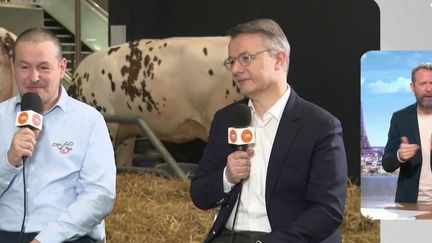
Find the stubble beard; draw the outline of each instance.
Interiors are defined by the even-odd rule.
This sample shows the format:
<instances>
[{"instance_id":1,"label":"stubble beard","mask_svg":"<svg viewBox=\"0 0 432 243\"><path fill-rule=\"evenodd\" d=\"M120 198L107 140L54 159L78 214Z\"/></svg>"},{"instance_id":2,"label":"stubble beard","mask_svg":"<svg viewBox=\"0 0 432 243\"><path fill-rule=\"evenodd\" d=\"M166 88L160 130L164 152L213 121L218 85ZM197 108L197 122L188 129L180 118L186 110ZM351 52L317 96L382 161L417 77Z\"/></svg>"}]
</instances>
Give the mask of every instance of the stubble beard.
<instances>
[{"instance_id":1,"label":"stubble beard","mask_svg":"<svg viewBox=\"0 0 432 243\"><path fill-rule=\"evenodd\" d=\"M416 95L417 104L421 107L423 108L432 109L432 100L425 100L425 96L420 96Z\"/></svg>"}]
</instances>

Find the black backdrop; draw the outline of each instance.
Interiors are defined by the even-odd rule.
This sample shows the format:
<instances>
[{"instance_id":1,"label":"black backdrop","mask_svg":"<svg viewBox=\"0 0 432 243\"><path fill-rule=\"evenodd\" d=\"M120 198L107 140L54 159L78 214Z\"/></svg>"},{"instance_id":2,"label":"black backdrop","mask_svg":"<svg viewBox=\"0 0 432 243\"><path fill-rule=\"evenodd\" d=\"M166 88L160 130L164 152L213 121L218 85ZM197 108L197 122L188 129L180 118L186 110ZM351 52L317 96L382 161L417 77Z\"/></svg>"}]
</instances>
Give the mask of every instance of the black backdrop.
<instances>
[{"instance_id":1,"label":"black backdrop","mask_svg":"<svg viewBox=\"0 0 432 243\"><path fill-rule=\"evenodd\" d=\"M238 23L261 17L271 18L278 22L284 30L291 45L290 67L288 77L288 81L300 96L321 106L336 116L341 120L344 131L344 138L348 161L348 174L355 182L359 184L360 166L360 56L369 50L378 50L380 46L380 27L379 8L373 0L328 0L324 1L272 0L220 0L216 1L188 0L173 1L167 0L130 0L126 1L109 0L109 25L126 25L127 33L127 41L143 38L162 38L176 36L209 36L224 35L226 30Z\"/></svg>"}]
</instances>

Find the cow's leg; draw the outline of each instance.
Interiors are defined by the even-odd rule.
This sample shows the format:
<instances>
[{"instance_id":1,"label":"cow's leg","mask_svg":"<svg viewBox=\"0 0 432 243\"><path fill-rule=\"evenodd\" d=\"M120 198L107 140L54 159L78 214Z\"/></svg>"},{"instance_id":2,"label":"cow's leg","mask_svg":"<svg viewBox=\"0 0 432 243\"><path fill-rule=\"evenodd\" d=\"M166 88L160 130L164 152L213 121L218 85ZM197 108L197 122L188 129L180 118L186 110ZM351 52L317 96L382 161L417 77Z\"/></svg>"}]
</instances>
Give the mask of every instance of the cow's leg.
<instances>
[{"instance_id":1,"label":"cow's leg","mask_svg":"<svg viewBox=\"0 0 432 243\"><path fill-rule=\"evenodd\" d=\"M132 137L122 141L116 148L115 150L116 158L116 164L122 166L128 166L128 167L132 166L135 143L135 137Z\"/></svg>"}]
</instances>

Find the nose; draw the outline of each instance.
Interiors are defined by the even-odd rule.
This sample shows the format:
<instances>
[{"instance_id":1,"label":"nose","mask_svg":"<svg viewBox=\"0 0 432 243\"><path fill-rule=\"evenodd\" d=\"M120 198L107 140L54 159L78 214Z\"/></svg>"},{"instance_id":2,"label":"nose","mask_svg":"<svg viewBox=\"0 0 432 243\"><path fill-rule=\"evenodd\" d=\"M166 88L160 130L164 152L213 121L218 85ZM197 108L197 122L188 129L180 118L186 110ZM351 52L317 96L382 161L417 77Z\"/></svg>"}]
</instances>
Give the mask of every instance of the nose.
<instances>
[{"instance_id":1,"label":"nose","mask_svg":"<svg viewBox=\"0 0 432 243\"><path fill-rule=\"evenodd\" d=\"M31 82L35 82L39 81L40 77L38 70L36 68L32 68L30 72L30 74L29 78Z\"/></svg>"},{"instance_id":2,"label":"nose","mask_svg":"<svg viewBox=\"0 0 432 243\"><path fill-rule=\"evenodd\" d=\"M233 65L231 67L231 71L233 74L241 71L242 69L243 71L243 67L238 60L239 59L235 59Z\"/></svg>"}]
</instances>

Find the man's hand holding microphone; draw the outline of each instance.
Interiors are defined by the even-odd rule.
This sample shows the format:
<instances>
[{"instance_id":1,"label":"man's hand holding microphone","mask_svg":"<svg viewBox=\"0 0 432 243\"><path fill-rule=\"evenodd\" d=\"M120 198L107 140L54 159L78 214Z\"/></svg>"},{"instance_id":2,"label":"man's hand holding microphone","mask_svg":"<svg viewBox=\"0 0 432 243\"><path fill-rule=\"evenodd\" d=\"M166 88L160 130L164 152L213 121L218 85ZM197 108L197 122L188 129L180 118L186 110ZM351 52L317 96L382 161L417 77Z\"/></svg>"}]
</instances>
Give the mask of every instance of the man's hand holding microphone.
<instances>
[{"instance_id":1,"label":"man's hand holding microphone","mask_svg":"<svg viewBox=\"0 0 432 243\"><path fill-rule=\"evenodd\" d=\"M232 114L232 122L233 126L228 128L228 143L232 144L237 146L237 150L232 153L227 157L226 174L227 180L231 183L236 184L249 177L250 170L251 166L251 162L250 160L254 153L254 149L247 146L250 144L255 144L255 139L254 128L250 127L251 121L251 112L249 107L245 104L236 104L236 105Z\"/></svg>"},{"instance_id":2,"label":"man's hand holding microphone","mask_svg":"<svg viewBox=\"0 0 432 243\"><path fill-rule=\"evenodd\" d=\"M36 141L42 127L43 118L41 114L42 107L41 103L41 99L37 93L28 92L23 95L21 101L21 112L17 112L16 126L21 128L14 134L12 139L10 147L7 153L8 160L11 165L18 167L22 165L27 157L31 157L33 153L36 143Z\"/></svg>"}]
</instances>

